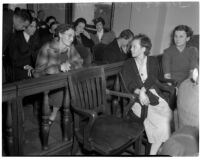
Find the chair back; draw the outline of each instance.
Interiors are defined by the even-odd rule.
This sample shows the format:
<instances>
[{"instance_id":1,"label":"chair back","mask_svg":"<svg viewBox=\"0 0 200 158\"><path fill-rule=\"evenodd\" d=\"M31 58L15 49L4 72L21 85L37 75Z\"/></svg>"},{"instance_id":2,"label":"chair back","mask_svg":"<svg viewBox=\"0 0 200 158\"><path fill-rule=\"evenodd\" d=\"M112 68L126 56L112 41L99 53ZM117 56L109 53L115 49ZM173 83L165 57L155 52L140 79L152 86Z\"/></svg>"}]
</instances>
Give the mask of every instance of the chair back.
<instances>
[{"instance_id":1,"label":"chair back","mask_svg":"<svg viewBox=\"0 0 200 158\"><path fill-rule=\"evenodd\" d=\"M106 103L106 87L105 76L104 71L102 67L90 67L92 68L83 69L79 71L73 73L69 78L71 92L72 100L72 106L76 106L82 109L94 110L100 108L101 105L105 105Z\"/></svg>"}]
</instances>

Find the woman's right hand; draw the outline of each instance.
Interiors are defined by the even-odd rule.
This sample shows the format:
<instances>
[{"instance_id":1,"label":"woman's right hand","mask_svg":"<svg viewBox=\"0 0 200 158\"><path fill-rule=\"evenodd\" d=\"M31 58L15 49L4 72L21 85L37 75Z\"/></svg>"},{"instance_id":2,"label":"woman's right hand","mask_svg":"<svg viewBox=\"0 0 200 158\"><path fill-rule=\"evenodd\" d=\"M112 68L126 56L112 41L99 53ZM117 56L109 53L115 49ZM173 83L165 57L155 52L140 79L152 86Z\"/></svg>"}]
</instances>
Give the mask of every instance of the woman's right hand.
<instances>
[{"instance_id":1,"label":"woman's right hand","mask_svg":"<svg viewBox=\"0 0 200 158\"><path fill-rule=\"evenodd\" d=\"M69 62L64 62L66 63L62 63L60 67L60 69L62 72L66 72L70 70L71 68L70 69L71 65Z\"/></svg>"},{"instance_id":2,"label":"woman's right hand","mask_svg":"<svg viewBox=\"0 0 200 158\"><path fill-rule=\"evenodd\" d=\"M144 105L149 105L150 103L150 102L148 97L144 91L140 91L139 98L141 104Z\"/></svg>"}]
</instances>

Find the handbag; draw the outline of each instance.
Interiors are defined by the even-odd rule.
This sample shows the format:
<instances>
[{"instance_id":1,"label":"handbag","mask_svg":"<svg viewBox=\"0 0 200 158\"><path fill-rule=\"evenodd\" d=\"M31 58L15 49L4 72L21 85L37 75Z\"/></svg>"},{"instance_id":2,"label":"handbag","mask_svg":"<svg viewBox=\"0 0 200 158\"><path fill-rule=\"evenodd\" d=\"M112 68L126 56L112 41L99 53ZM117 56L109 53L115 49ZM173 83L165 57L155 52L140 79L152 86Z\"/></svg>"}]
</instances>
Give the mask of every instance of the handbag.
<instances>
[{"instance_id":1,"label":"handbag","mask_svg":"<svg viewBox=\"0 0 200 158\"><path fill-rule=\"evenodd\" d=\"M151 103L149 104L154 106L159 104L159 97L155 95L150 91L148 90L146 93L149 99L150 102Z\"/></svg>"}]
</instances>

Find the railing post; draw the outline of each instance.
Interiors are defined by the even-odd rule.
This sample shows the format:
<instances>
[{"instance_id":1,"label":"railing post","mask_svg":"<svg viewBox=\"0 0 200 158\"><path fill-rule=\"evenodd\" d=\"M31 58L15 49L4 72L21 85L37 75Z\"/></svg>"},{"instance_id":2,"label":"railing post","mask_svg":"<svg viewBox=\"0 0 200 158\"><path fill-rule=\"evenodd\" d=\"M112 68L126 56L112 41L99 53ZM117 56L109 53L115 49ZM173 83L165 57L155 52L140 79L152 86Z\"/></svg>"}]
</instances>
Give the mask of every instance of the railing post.
<instances>
[{"instance_id":1,"label":"railing post","mask_svg":"<svg viewBox=\"0 0 200 158\"><path fill-rule=\"evenodd\" d=\"M68 79L67 80L65 88L64 97L63 113L63 123L62 121L63 125L63 141L67 141L71 140L72 136L72 116L70 110L70 98L69 94Z\"/></svg>"},{"instance_id":2,"label":"railing post","mask_svg":"<svg viewBox=\"0 0 200 158\"><path fill-rule=\"evenodd\" d=\"M48 121L50 112L49 105L49 99L48 95L49 91L45 91L44 94L43 98L42 113L42 131L41 129L42 135L42 140L43 150L47 150L48 148L48 143L49 131L50 127L49 129L49 125Z\"/></svg>"},{"instance_id":3,"label":"railing post","mask_svg":"<svg viewBox=\"0 0 200 158\"><path fill-rule=\"evenodd\" d=\"M12 117L11 108L12 104L11 106L11 101L8 101L6 111L7 114L6 117L7 115L6 120L6 144L8 152L8 155L12 155L10 156L14 155L14 142L13 133L12 120L13 118Z\"/></svg>"},{"instance_id":4,"label":"railing post","mask_svg":"<svg viewBox=\"0 0 200 158\"><path fill-rule=\"evenodd\" d=\"M120 115L119 112L119 110L122 110L118 108L120 108L119 105L119 98L115 97L114 99L113 97L112 104L112 111L113 115L118 115L116 116ZM120 76L116 75L116 79L114 83L114 91L120 91L119 77Z\"/></svg>"}]
</instances>

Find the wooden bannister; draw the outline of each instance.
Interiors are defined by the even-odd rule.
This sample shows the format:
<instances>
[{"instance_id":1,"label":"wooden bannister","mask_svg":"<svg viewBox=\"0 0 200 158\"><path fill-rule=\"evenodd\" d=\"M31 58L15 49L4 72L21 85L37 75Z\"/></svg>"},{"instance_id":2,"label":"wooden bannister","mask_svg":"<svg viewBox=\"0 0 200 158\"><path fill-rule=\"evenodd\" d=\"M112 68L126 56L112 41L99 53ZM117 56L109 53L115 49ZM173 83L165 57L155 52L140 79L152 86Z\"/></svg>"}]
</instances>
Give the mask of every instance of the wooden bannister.
<instances>
[{"instance_id":1,"label":"wooden bannister","mask_svg":"<svg viewBox=\"0 0 200 158\"><path fill-rule=\"evenodd\" d=\"M72 116L70 110L70 98L68 84L68 76L72 74L75 71L81 71L79 70L74 70L72 71L53 75L45 76L38 78L17 82L10 84L3 85L3 89L2 102L7 102L6 106L7 110L6 116L4 115L6 118L6 142L8 149L8 155L23 155L23 138L24 140L23 125L23 110L22 99L27 96L34 95L39 93L43 93L42 117L42 129L41 127L43 149L48 150L48 141L49 131L48 118L50 113L49 106L49 99L48 95L49 91L60 88L64 87L64 96L63 115L63 119L62 123L63 127L63 142L72 140ZM118 63L103 65L100 66L104 68L106 77L118 74L121 69L123 62ZM86 67L82 69L87 69Z\"/></svg>"}]
</instances>

